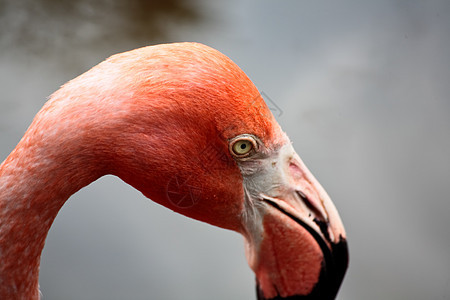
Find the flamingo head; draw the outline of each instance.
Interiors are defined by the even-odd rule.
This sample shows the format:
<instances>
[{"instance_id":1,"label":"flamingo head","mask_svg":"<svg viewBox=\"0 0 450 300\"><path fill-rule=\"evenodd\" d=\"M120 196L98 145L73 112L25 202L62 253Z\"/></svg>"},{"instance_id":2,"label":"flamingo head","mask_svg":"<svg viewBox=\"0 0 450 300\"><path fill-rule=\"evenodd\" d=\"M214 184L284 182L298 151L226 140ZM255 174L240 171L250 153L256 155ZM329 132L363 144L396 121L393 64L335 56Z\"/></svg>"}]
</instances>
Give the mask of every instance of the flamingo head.
<instances>
[{"instance_id":1,"label":"flamingo head","mask_svg":"<svg viewBox=\"0 0 450 300\"><path fill-rule=\"evenodd\" d=\"M138 189L149 198L181 214L218 226L240 232L245 238L247 261L256 275L258 299L334 299L345 274L348 258L345 231L336 209L328 195L299 158L286 134L282 131L257 89L240 68L224 55L206 46L193 43L182 43L143 48L114 56L98 66L98 72L109 70L111 64L119 65L120 73L109 72L109 85L117 76L116 92L121 94L122 111L109 118L119 118L122 126L117 132L110 150L115 159L110 159L109 172L115 174Z\"/></svg>"}]
</instances>

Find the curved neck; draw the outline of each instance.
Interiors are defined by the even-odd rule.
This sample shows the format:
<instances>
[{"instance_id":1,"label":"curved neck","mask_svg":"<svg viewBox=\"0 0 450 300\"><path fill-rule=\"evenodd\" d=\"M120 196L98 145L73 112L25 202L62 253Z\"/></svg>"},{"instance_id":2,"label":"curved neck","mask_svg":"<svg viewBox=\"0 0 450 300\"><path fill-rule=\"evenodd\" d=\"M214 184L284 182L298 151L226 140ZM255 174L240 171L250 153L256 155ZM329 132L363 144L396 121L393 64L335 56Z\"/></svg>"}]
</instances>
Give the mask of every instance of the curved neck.
<instances>
[{"instance_id":1,"label":"curved neck","mask_svg":"<svg viewBox=\"0 0 450 300\"><path fill-rule=\"evenodd\" d=\"M56 137L61 137L61 130L55 135L41 136L31 128L16 148L0 167L0 299L39 299L38 281L40 257L49 228L61 207L72 194L102 175L98 164L93 163L93 153L87 153L80 155L83 146L72 143Z\"/></svg>"},{"instance_id":2,"label":"curved neck","mask_svg":"<svg viewBox=\"0 0 450 300\"><path fill-rule=\"evenodd\" d=\"M36 116L29 128L15 149L0 166L0 299L39 299L38 281L40 258L48 231L55 217L66 200L75 192L107 173L106 167L108 158L106 153L109 147L109 135L103 134L106 126L110 126L115 120L105 117L106 108L99 107L95 101L99 102L99 97L94 97L96 90L90 88L90 93L82 89L72 89L69 85L55 93Z\"/></svg>"}]
</instances>

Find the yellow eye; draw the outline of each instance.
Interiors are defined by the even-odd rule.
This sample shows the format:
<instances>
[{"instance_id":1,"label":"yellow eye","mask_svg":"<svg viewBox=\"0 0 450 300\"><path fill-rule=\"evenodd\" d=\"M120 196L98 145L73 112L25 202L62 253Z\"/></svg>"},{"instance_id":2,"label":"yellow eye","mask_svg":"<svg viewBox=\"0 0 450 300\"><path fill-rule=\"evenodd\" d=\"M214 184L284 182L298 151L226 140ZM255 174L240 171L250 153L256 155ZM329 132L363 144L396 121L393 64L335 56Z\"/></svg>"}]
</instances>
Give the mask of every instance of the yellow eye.
<instances>
[{"instance_id":1,"label":"yellow eye","mask_svg":"<svg viewBox=\"0 0 450 300\"><path fill-rule=\"evenodd\" d=\"M247 140L241 140L234 143L233 148L234 153L238 155L242 155L246 154L252 150L253 146L251 142Z\"/></svg>"},{"instance_id":2,"label":"yellow eye","mask_svg":"<svg viewBox=\"0 0 450 300\"><path fill-rule=\"evenodd\" d=\"M246 156L252 152L253 149L254 151L255 145L255 141L249 137L241 137L232 142L231 147L232 154L238 157L242 157Z\"/></svg>"}]
</instances>

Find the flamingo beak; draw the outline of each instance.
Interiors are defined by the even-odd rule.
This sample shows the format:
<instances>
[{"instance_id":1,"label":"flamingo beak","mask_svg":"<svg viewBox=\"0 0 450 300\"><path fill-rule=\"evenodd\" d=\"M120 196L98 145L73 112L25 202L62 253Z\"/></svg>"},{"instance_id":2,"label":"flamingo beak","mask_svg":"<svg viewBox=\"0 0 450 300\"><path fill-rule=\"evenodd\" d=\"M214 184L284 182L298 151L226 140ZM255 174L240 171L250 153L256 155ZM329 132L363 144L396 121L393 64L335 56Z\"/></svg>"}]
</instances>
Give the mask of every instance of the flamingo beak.
<instances>
[{"instance_id":1,"label":"flamingo beak","mask_svg":"<svg viewBox=\"0 0 450 300\"><path fill-rule=\"evenodd\" d=\"M251 208L247 216L246 251L249 264L256 274L258 299L315 299L335 299L348 265L348 254L345 231L337 210L328 195L304 164L291 145L291 143L280 148L276 154L262 160L258 172L243 177L246 194L247 211Z\"/></svg>"}]
</instances>

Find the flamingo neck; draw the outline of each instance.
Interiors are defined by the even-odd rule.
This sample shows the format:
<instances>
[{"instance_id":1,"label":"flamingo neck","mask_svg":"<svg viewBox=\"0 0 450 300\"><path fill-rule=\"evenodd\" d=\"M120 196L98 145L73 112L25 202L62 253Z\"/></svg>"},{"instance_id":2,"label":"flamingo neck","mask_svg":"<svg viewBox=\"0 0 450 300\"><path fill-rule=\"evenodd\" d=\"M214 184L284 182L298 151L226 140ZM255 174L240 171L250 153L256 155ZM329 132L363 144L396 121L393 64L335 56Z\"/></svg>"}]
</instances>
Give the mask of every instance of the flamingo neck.
<instances>
[{"instance_id":1,"label":"flamingo neck","mask_svg":"<svg viewBox=\"0 0 450 300\"><path fill-rule=\"evenodd\" d=\"M0 299L39 299L39 287L38 283L40 258L48 231L59 210L71 195L91 182L102 176L103 172L95 153L89 150L90 146L90 141L83 137L83 129L77 132L68 130L63 125L53 131L49 128L43 128L36 119L21 141L11 154L0 166Z\"/></svg>"}]
</instances>

